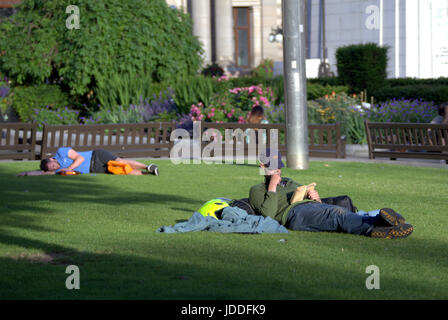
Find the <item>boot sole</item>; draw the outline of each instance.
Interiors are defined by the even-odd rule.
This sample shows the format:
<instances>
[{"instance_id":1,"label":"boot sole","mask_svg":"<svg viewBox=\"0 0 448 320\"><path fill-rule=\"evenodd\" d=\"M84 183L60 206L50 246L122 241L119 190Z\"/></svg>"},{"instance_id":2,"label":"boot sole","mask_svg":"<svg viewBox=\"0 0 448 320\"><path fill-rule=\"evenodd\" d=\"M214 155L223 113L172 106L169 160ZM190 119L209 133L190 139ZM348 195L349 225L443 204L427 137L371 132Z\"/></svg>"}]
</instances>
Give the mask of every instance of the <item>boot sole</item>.
<instances>
[{"instance_id":1,"label":"boot sole","mask_svg":"<svg viewBox=\"0 0 448 320\"><path fill-rule=\"evenodd\" d=\"M413 226L408 224L404 224L399 226L393 227L384 227L374 228L371 233L371 237L376 238L392 239L405 238L411 235L413 231Z\"/></svg>"},{"instance_id":2,"label":"boot sole","mask_svg":"<svg viewBox=\"0 0 448 320\"><path fill-rule=\"evenodd\" d=\"M405 223L405 221L404 217L403 217L397 213L392 209L388 208L384 208L380 210L380 215L384 221L385 221L392 226L397 226Z\"/></svg>"}]
</instances>

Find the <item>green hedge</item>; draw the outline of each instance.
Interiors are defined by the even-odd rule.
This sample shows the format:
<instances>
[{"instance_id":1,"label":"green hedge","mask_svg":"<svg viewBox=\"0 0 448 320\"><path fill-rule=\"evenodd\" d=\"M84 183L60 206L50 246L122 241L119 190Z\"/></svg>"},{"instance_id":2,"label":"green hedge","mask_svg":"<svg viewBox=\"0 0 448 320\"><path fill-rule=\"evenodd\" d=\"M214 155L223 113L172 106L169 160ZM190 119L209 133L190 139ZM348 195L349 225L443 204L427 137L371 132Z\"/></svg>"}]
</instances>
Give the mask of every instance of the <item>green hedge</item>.
<instances>
[{"instance_id":1,"label":"green hedge","mask_svg":"<svg viewBox=\"0 0 448 320\"><path fill-rule=\"evenodd\" d=\"M406 99L418 99L430 102L434 102L436 104L440 104L448 101L448 85L410 85L406 86L384 87L372 92L372 94L377 102L383 102L388 100L405 98Z\"/></svg>"},{"instance_id":2,"label":"green hedge","mask_svg":"<svg viewBox=\"0 0 448 320\"><path fill-rule=\"evenodd\" d=\"M420 85L443 85L448 86L448 78L441 77L439 78L424 79L412 78L407 78L387 79L386 81L386 85L390 87L399 87L403 86Z\"/></svg>"},{"instance_id":3,"label":"green hedge","mask_svg":"<svg viewBox=\"0 0 448 320\"><path fill-rule=\"evenodd\" d=\"M347 86L335 86L325 85L325 86L317 84L308 83L307 86L307 100L313 100L324 97L324 96L328 95L328 96L333 94L348 93L349 89Z\"/></svg>"},{"instance_id":4,"label":"green hedge","mask_svg":"<svg viewBox=\"0 0 448 320\"><path fill-rule=\"evenodd\" d=\"M21 120L21 121L26 122L32 121L34 110L48 107L54 110L59 109L63 107L68 106L69 102L68 96L60 90L59 86L53 85L39 85L41 86L21 87L15 87L10 95L12 102L12 106Z\"/></svg>"},{"instance_id":5,"label":"green hedge","mask_svg":"<svg viewBox=\"0 0 448 320\"><path fill-rule=\"evenodd\" d=\"M424 79L414 78L395 78L385 79L385 87L394 87L416 85L448 85L448 77L441 77L439 78ZM342 85L342 80L338 77L324 77L318 78L307 79L307 83L318 84L325 86L328 85L333 86L337 86Z\"/></svg>"},{"instance_id":6,"label":"green hedge","mask_svg":"<svg viewBox=\"0 0 448 320\"><path fill-rule=\"evenodd\" d=\"M307 79L307 82L313 84L318 84L324 86L337 86L344 85L339 77L323 77L321 78L315 78Z\"/></svg>"},{"instance_id":7,"label":"green hedge","mask_svg":"<svg viewBox=\"0 0 448 320\"><path fill-rule=\"evenodd\" d=\"M352 93L358 93L366 89L369 94L384 86L387 75L387 65L388 59L387 55L388 49L387 47L380 47L374 43L370 43L366 44L351 45L338 48L336 52L338 75L342 83L349 86Z\"/></svg>"}]
</instances>

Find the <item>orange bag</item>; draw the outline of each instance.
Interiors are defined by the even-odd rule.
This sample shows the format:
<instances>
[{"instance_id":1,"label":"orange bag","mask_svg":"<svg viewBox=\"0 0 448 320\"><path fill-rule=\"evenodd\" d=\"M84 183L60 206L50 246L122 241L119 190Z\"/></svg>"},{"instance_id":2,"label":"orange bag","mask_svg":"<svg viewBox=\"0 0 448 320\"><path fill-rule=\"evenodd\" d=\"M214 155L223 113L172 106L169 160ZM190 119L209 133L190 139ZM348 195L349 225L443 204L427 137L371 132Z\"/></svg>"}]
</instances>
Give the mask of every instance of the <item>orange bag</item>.
<instances>
[{"instance_id":1,"label":"orange bag","mask_svg":"<svg viewBox=\"0 0 448 320\"><path fill-rule=\"evenodd\" d=\"M58 174L63 176L76 175L82 174L78 171L73 170L71 171L59 171Z\"/></svg>"},{"instance_id":2,"label":"orange bag","mask_svg":"<svg viewBox=\"0 0 448 320\"><path fill-rule=\"evenodd\" d=\"M133 171L132 167L128 164L116 161L111 160L107 162L108 166L108 171L113 174L118 175L126 175L132 172Z\"/></svg>"}]
</instances>

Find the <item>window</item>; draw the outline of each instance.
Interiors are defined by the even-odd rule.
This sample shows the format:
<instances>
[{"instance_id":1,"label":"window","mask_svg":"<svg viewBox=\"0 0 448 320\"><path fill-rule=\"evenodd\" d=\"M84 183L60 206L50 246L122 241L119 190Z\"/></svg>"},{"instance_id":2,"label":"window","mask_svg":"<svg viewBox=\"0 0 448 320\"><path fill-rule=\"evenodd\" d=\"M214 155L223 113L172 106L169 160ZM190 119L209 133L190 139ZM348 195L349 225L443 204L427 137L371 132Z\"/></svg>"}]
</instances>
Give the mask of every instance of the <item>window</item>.
<instances>
[{"instance_id":1,"label":"window","mask_svg":"<svg viewBox=\"0 0 448 320\"><path fill-rule=\"evenodd\" d=\"M235 50L235 61L238 67L242 67L249 68L251 60L251 29L250 12L250 8L244 7L234 7L233 10L234 32Z\"/></svg>"}]
</instances>

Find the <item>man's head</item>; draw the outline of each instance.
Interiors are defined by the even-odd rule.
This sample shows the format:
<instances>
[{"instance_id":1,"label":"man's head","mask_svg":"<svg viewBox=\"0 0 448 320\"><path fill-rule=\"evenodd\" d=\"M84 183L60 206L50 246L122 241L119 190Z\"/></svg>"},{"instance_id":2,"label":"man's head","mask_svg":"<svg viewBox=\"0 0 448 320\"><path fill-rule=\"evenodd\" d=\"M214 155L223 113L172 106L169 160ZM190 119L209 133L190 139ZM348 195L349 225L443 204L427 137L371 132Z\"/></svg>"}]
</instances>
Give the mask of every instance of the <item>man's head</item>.
<instances>
[{"instance_id":1,"label":"man's head","mask_svg":"<svg viewBox=\"0 0 448 320\"><path fill-rule=\"evenodd\" d=\"M264 111L263 107L259 106L254 106L250 112L250 115L248 121L250 123L260 123L264 116Z\"/></svg>"},{"instance_id":2,"label":"man's head","mask_svg":"<svg viewBox=\"0 0 448 320\"><path fill-rule=\"evenodd\" d=\"M41 170L46 172L49 171L55 171L59 169L60 167L60 166L57 160L53 158L46 158L48 159L43 159L40 164L40 168Z\"/></svg>"},{"instance_id":3,"label":"man's head","mask_svg":"<svg viewBox=\"0 0 448 320\"><path fill-rule=\"evenodd\" d=\"M268 148L265 152L261 153L259 159L261 168L264 169L264 174L267 175L271 175L281 173L281 169L284 167L284 163L282 161L280 152L278 150L272 149L272 150Z\"/></svg>"},{"instance_id":4,"label":"man's head","mask_svg":"<svg viewBox=\"0 0 448 320\"><path fill-rule=\"evenodd\" d=\"M448 108L448 102L444 103L440 105L439 104L438 110L438 114L443 117L445 116Z\"/></svg>"}]
</instances>

